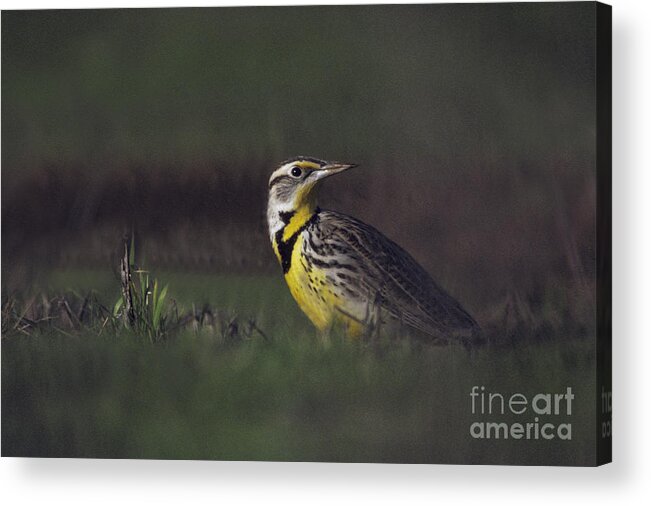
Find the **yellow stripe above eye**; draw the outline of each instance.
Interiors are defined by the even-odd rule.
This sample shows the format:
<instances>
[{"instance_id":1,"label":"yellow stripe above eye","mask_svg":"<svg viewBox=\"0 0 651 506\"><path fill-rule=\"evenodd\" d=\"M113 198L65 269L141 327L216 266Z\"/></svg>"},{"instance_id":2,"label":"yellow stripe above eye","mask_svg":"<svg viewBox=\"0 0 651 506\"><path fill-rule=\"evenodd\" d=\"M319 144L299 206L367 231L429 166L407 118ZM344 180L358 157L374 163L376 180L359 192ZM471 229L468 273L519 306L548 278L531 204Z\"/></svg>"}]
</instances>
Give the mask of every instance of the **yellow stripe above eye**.
<instances>
[{"instance_id":1,"label":"yellow stripe above eye","mask_svg":"<svg viewBox=\"0 0 651 506\"><path fill-rule=\"evenodd\" d=\"M317 169L321 166L313 162L302 160L301 161L297 161L291 164L294 166L297 166L306 169Z\"/></svg>"}]
</instances>

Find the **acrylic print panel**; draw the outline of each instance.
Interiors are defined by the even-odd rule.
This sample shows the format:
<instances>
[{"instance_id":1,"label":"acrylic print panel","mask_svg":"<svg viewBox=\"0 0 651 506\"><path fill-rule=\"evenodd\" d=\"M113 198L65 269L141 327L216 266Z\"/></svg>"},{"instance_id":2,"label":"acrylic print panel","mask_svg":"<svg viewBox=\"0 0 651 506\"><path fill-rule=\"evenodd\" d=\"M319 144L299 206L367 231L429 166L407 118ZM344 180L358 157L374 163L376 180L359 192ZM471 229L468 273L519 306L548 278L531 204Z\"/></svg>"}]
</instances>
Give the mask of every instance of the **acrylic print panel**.
<instances>
[{"instance_id":1,"label":"acrylic print panel","mask_svg":"<svg viewBox=\"0 0 651 506\"><path fill-rule=\"evenodd\" d=\"M609 460L610 436L610 8L596 3L537 3L37 11L4 11L2 17L2 456L551 465L592 466Z\"/></svg>"}]
</instances>

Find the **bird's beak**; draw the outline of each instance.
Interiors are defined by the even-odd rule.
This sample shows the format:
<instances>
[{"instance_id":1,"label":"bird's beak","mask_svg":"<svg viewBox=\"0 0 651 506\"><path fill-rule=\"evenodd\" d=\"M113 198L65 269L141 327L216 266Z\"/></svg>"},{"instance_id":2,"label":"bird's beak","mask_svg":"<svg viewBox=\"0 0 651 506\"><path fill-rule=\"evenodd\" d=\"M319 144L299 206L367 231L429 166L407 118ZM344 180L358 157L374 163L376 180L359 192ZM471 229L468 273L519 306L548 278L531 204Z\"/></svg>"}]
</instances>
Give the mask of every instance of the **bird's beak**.
<instances>
[{"instance_id":1,"label":"bird's beak","mask_svg":"<svg viewBox=\"0 0 651 506\"><path fill-rule=\"evenodd\" d=\"M343 172L347 170L359 166L356 164L346 164L335 162L326 165L322 167L316 171L317 179L322 179L330 176L336 174Z\"/></svg>"}]
</instances>

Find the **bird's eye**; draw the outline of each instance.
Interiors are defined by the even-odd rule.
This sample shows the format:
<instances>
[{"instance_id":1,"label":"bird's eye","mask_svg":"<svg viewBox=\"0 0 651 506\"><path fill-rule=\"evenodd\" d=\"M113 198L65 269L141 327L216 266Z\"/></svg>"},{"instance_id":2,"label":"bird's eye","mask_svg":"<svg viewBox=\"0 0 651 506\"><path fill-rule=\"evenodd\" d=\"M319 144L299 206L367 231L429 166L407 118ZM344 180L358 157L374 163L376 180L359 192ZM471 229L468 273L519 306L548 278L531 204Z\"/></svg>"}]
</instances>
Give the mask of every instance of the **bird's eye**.
<instances>
[{"instance_id":1,"label":"bird's eye","mask_svg":"<svg viewBox=\"0 0 651 506\"><path fill-rule=\"evenodd\" d=\"M298 178L302 175L303 172L301 168L297 166L293 166L291 170L291 176Z\"/></svg>"}]
</instances>

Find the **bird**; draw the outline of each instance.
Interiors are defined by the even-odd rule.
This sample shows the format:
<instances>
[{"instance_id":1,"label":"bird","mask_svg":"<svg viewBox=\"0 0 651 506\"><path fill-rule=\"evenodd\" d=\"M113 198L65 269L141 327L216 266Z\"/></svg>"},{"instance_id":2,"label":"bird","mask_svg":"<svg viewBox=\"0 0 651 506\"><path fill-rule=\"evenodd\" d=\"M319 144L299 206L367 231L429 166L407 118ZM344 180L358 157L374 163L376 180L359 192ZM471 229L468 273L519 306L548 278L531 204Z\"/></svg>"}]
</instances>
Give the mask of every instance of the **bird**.
<instances>
[{"instance_id":1,"label":"bird","mask_svg":"<svg viewBox=\"0 0 651 506\"><path fill-rule=\"evenodd\" d=\"M280 163L270 176L268 183L267 222L271 244L291 294L300 308L318 330L327 335L335 328L340 328L351 338L375 335L384 327L428 340L433 343L459 342L466 345L476 339L481 329L474 319L459 303L434 281L425 269L405 250L373 227L355 218L339 212L321 209L317 204L318 189L325 179L355 168L357 164L328 161L306 156L295 156Z\"/></svg>"}]
</instances>

